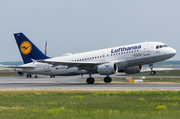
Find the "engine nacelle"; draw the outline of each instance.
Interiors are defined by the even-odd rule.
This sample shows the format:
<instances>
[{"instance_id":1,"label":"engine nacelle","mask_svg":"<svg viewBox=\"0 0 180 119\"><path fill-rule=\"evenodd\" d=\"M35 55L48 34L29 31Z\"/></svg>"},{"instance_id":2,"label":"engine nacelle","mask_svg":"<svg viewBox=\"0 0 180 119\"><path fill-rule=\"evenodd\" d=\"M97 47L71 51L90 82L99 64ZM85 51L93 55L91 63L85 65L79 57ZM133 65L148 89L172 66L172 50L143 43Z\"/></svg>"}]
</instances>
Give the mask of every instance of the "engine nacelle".
<instances>
[{"instance_id":1,"label":"engine nacelle","mask_svg":"<svg viewBox=\"0 0 180 119\"><path fill-rule=\"evenodd\" d=\"M118 70L118 68L117 63L112 62L110 63L103 64L98 66L97 71L100 75L108 75L115 74Z\"/></svg>"},{"instance_id":2,"label":"engine nacelle","mask_svg":"<svg viewBox=\"0 0 180 119\"><path fill-rule=\"evenodd\" d=\"M133 74L140 73L142 68L142 66L136 66L132 67L129 67L125 69L124 70L125 73L128 74Z\"/></svg>"},{"instance_id":3,"label":"engine nacelle","mask_svg":"<svg viewBox=\"0 0 180 119\"><path fill-rule=\"evenodd\" d=\"M19 76L23 76L25 74L22 72L17 72Z\"/></svg>"}]
</instances>

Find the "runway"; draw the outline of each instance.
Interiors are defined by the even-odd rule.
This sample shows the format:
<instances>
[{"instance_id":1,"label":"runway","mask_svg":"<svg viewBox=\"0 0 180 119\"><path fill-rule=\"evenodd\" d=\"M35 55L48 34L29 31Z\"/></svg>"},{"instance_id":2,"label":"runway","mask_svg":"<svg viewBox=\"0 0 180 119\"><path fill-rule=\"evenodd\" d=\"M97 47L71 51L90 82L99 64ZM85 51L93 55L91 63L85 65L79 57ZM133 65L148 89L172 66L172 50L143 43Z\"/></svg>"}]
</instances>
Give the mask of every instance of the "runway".
<instances>
[{"instance_id":1,"label":"runway","mask_svg":"<svg viewBox=\"0 0 180 119\"><path fill-rule=\"evenodd\" d=\"M60 89L67 90L65 89L72 90L82 90L86 89L93 90L110 90L129 89L150 89L175 90L179 90L180 88L180 84L173 84L171 83L167 84L143 83L113 83L113 80L112 83L101 83L87 84L83 82L81 82L79 81L85 80L87 76L82 77L78 76L70 76L62 77L50 78L46 76L41 76L43 77L35 78L28 78L28 79L25 77L0 77L0 90L12 89L27 90L51 90ZM97 75L94 77L103 78L103 76L99 76ZM115 77L120 77L118 76L112 76Z\"/></svg>"}]
</instances>

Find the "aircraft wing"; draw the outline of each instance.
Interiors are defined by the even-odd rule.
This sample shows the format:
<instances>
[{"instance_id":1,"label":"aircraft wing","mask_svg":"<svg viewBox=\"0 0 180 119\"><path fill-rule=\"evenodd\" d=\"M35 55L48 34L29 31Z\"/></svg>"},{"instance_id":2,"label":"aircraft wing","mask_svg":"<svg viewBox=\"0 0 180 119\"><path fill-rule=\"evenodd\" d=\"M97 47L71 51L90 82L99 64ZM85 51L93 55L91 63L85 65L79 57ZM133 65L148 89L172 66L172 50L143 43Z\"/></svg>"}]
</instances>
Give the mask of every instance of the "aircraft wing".
<instances>
[{"instance_id":1,"label":"aircraft wing","mask_svg":"<svg viewBox=\"0 0 180 119\"><path fill-rule=\"evenodd\" d=\"M55 66L62 65L70 67L76 67L87 66L91 66L103 64L106 62L75 62L63 61L49 60L39 60L36 62L46 63L51 64Z\"/></svg>"}]
</instances>

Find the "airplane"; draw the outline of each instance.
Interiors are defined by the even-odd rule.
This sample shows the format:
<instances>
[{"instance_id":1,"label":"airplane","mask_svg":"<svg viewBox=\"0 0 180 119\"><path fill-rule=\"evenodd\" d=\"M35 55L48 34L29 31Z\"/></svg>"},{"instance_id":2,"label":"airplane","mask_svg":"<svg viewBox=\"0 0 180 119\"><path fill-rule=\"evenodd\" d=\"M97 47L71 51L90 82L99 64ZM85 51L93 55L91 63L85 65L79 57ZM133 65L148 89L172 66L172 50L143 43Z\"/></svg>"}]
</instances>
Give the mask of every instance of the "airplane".
<instances>
[{"instance_id":1,"label":"airplane","mask_svg":"<svg viewBox=\"0 0 180 119\"><path fill-rule=\"evenodd\" d=\"M23 33L15 33L14 36L16 40L20 53L24 62L24 65L9 67L10 68L15 68L19 75L24 75L22 74L27 73L27 78L31 78L31 74L38 74L49 75L52 79L56 76L67 76L78 75L89 74L89 76L86 80L87 84L93 84L95 80L91 75L96 74L105 75L104 82L109 84L112 80L110 76L111 75L119 72L123 72L127 74L131 74L140 73L142 68L142 65L149 64L151 70L151 74L154 75L157 73L153 69L153 63L158 62L168 59L172 57L176 54L176 50L170 47L163 43L159 42L145 42L128 45L109 48L87 52L73 54L69 53L63 55L58 57L49 57L42 53ZM37 78L37 75L34 77Z\"/></svg>"}]
</instances>

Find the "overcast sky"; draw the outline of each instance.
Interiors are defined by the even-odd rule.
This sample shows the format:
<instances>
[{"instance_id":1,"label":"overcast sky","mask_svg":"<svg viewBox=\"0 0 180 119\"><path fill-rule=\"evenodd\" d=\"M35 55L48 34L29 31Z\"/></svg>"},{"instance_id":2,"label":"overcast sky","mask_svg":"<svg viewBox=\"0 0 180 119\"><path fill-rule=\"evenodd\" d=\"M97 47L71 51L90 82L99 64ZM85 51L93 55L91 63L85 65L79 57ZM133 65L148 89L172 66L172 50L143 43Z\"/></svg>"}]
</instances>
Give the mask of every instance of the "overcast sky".
<instances>
[{"instance_id":1,"label":"overcast sky","mask_svg":"<svg viewBox=\"0 0 180 119\"><path fill-rule=\"evenodd\" d=\"M171 47L175 48L177 52L176 56L170 60L180 60L179 50L180 52L180 0L0 0L0 61L22 61L18 47L13 36L14 33L22 32L40 49L44 52L45 41L48 41L48 56L59 56L65 53L76 53L111 47L147 41L159 41L164 43Z\"/></svg>"}]
</instances>

